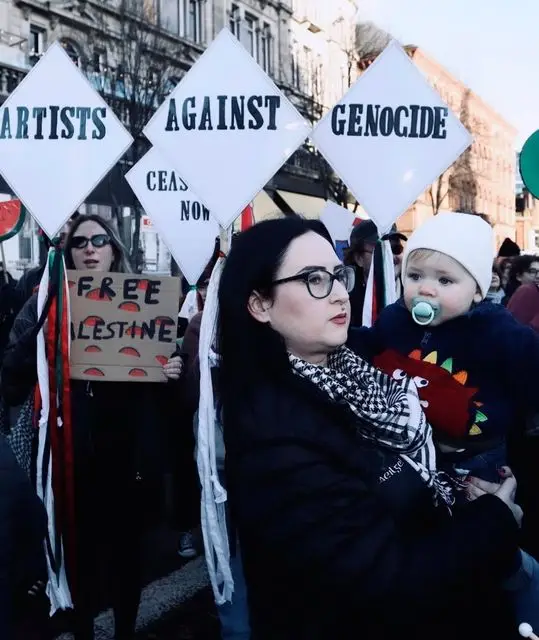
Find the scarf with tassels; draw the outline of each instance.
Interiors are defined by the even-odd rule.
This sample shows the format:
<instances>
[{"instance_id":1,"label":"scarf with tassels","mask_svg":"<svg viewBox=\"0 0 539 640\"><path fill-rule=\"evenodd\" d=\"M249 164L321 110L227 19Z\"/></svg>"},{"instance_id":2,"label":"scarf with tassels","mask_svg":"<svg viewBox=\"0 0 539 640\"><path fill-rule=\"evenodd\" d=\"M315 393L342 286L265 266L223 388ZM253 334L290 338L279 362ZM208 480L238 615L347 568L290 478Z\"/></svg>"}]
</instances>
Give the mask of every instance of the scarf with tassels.
<instances>
[{"instance_id":1,"label":"scarf with tassels","mask_svg":"<svg viewBox=\"0 0 539 640\"><path fill-rule=\"evenodd\" d=\"M48 529L45 544L48 572L47 594L51 604L51 616L56 611L73 607L72 594L76 580L74 539L75 527L73 443L71 412L69 356L70 342L69 291L62 249L54 247L50 251L48 261L38 291L37 359L38 381L35 405L39 423L38 450L36 464L36 489L45 506L48 517Z\"/></svg>"},{"instance_id":2,"label":"scarf with tassels","mask_svg":"<svg viewBox=\"0 0 539 640\"><path fill-rule=\"evenodd\" d=\"M390 377L363 360L346 347L341 347L329 357L327 366L313 365L289 353L289 359L295 374L310 381L330 397L333 402L344 402L358 419L356 424L359 433L365 439L397 453L414 469L433 492L435 504L443 503L449 507L454 503L452 486L448 478L436 469L436 455L431 428L422 410L416 386L412 379L406 376Z\"/></svg>"}]
</instances>

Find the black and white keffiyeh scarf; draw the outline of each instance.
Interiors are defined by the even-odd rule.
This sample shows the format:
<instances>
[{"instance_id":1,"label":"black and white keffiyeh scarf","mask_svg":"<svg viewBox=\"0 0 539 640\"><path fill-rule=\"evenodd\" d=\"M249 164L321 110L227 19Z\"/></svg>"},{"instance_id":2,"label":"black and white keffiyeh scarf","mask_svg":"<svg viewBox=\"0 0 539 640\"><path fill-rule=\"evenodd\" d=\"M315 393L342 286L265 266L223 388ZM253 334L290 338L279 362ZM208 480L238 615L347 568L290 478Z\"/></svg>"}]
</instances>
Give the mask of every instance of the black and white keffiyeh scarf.
<instances>
[{"instance_id":1,"label":"black and white keffiyeh scarf","mask_svg":"<svg viewBox=\"0 0 539 640\"><path fill-rule=\"evenodd\" d=\"M437 504L441 501L449 507L454 503L452 486L444 474L436 470L436 455L431 428L421 407L417 389L412 379L406 376L401 379L395 379L380 371L343 346L329 356L327 366L313 365L289 353L289 359L294 373L310 381L323 391L335 402L345 402L353 413L358 417L357 428L362 437L399 454L421 477L432 490Z\"/></svg>"}]
</instances>

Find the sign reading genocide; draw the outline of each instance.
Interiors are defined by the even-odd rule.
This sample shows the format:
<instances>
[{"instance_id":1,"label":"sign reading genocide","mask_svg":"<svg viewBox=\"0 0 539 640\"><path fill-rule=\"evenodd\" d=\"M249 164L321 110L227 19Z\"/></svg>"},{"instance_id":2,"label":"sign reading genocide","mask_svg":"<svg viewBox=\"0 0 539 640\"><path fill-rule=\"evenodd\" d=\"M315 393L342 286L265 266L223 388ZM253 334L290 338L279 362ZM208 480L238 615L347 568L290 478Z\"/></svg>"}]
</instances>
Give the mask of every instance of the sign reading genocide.
<instances>
[{"instance_id":1,"label":"sign reading genocide","mask_svg":"<svg viewBox=\"0 0 539 640\"><path fill-rule=\"evenodd\" d=\"M309 134L311 127L237 39L225 27L157 111L144 129L144 134L200 198L222 227L227 228L240 214ZM171 244L165 232L162 237Z\"/></svg>"},{"instance_id":2,"label":"sign reading genocide","mask_svg":"<svg viewBox=\"0 0 539 640\"><path fill-rule=\"evenodd\" d=\"M94 89L57 41L50 46L45 54L0 107L0 172L11 188L50 238L54 237L73 213L132 143L132 138L122 125L112 110Z\"/></svg>"},{"instance_id":3,"label":"sign reading genocide","mask_svg":"<svg viewBox=\"0 0 539 640\"><path fill-rule=\"evenodd\" d=\"M152 221L160 236L166 244L188 282L194 286L208 264L213 253L216 239L219 235L219 225L207 208L185 182L156 149L152 148L126 175L126 179Z\"/></svg>"},{"instance_id":4,"label":"sign reading genocide","mask_svg":"<svg viewBox=\"0 0 539 640\"><path fill-rule=\"evenodd\" d=\"M386 232L397 219L466 149L473 142L470 134L439 96L399 44L393 41L359 79L342 99L318 124L311 137L322 153L381 231Z\"/></svg>"},{"instance_id":5,"label":"sign reading genocide","mask_svg":"<svg viewBox=\"0 0 539 640\"><path fill-rule=\"evenodd\" d=\"M151 277L137 275L88 271L68 271L71 320L71 378L90 380L166 382L162 368L174 351L176 344L177 318L180 293L180 279L170 277Z\"/></svg>"}]
</instances>

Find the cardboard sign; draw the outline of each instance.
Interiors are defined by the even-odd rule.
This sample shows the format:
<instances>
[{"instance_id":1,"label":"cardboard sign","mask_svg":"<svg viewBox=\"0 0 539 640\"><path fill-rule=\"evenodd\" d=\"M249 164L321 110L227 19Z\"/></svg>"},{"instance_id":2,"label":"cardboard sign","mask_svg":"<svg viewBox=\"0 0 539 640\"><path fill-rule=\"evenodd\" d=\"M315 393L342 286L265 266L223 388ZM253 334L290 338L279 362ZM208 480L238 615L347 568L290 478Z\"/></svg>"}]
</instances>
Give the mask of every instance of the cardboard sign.
<instances>
[{"instance_id":1,"label":"cardboard sign","mask_svg":"<svg viewBox=\"0 0 539 640\"><path fill-rule=\"evenodd\" d=\"M151 278L137 275L88 271L68 271L71 319L71 377L76 379L93 380L148 382L166 382L162 368L174 351L176 344L177 320L180 292L180 278L164 277Z\"/></svg>"},{"instance_id":2,"label":"cardboard sign","mask_svg":"<svg viewBox=\"0 0 539 640\"><path fill-rule=\"evenodd\" d=\"M291 103L235 37L225 27L157 111L144 129L144 134L162 153L204 203L223 228L228 228L288 158L308 136L311 128Z\"/></svg>"},{"instance_id":3,"label":"cardboard sign","mask_svg":"<svg viewBox=\"0 0 539 640\"><path fill-rule=\"evenodd\" d=\"M152 148L126 175L126 179L154 224L156 229L176 261L189 284L195 285L211 258L215 245L215 240L219 235L219 224L185 182L156 149Z\"/></svg>"},{"instance_id":4,"label":"cardboard sign","mask_svg":"<svg viewBox=\"0 0 539 640\"><path fill-rule=\"evenodd\" d=\"M383 234L397 219L466 149L472 143L472 137L431 86L400 45L393 41L352 87L343 98L319 123L311 136L318 148L342 179Z\"/></svg>"},{"instance_id":5,"label":"cardboard sign","mask_svg":"<svg viewBox=\"0 0 539 640\"><path fill-rule=\"evenodd\" d=\"M51 240L58 233L67 220L132 143L132 138L106 103L92 87L58 42L52 44L41 59L0 107L0 173Z\"/></svg>"}]
</instances>

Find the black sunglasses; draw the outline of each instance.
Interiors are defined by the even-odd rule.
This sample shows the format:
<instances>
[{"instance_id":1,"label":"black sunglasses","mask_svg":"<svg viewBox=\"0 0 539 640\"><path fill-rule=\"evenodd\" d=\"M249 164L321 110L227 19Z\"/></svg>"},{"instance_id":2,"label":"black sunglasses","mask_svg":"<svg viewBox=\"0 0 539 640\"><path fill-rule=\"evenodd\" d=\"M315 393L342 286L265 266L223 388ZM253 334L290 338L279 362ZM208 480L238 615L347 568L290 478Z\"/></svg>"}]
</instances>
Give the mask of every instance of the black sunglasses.
<instances>
[{"instance_id":1,"label":"black sunglasses","mask_svg":"<svg viewBox=\"0 0 539 640\"><path fill-rule=\"evenodd\" d=\"M306 271L293 276L277 280L271 284L277 285L295 281L303 281L306 285L309 293L313 298L320 299L328 297L332 291L334 282L337 281L341 283L349 294L353 289L355 284L355 269L351 266L345 266L332 273L324 269L315 269L310 271Z\"/></svg>"},{"instance_id":2,"label":"black sunglasses","mask_svg":"<svg viewBox=\"0 0 539 640\"><path fill-rule=\"evenodd\" d=\"M83 249L87 247L90 241L94 248L101 248L109 244L110 244L110 237L106 234L97 234L89 238L82 236L73 236L71 239L71 248L78 249Z\"/></svg>"}]
</instances>

